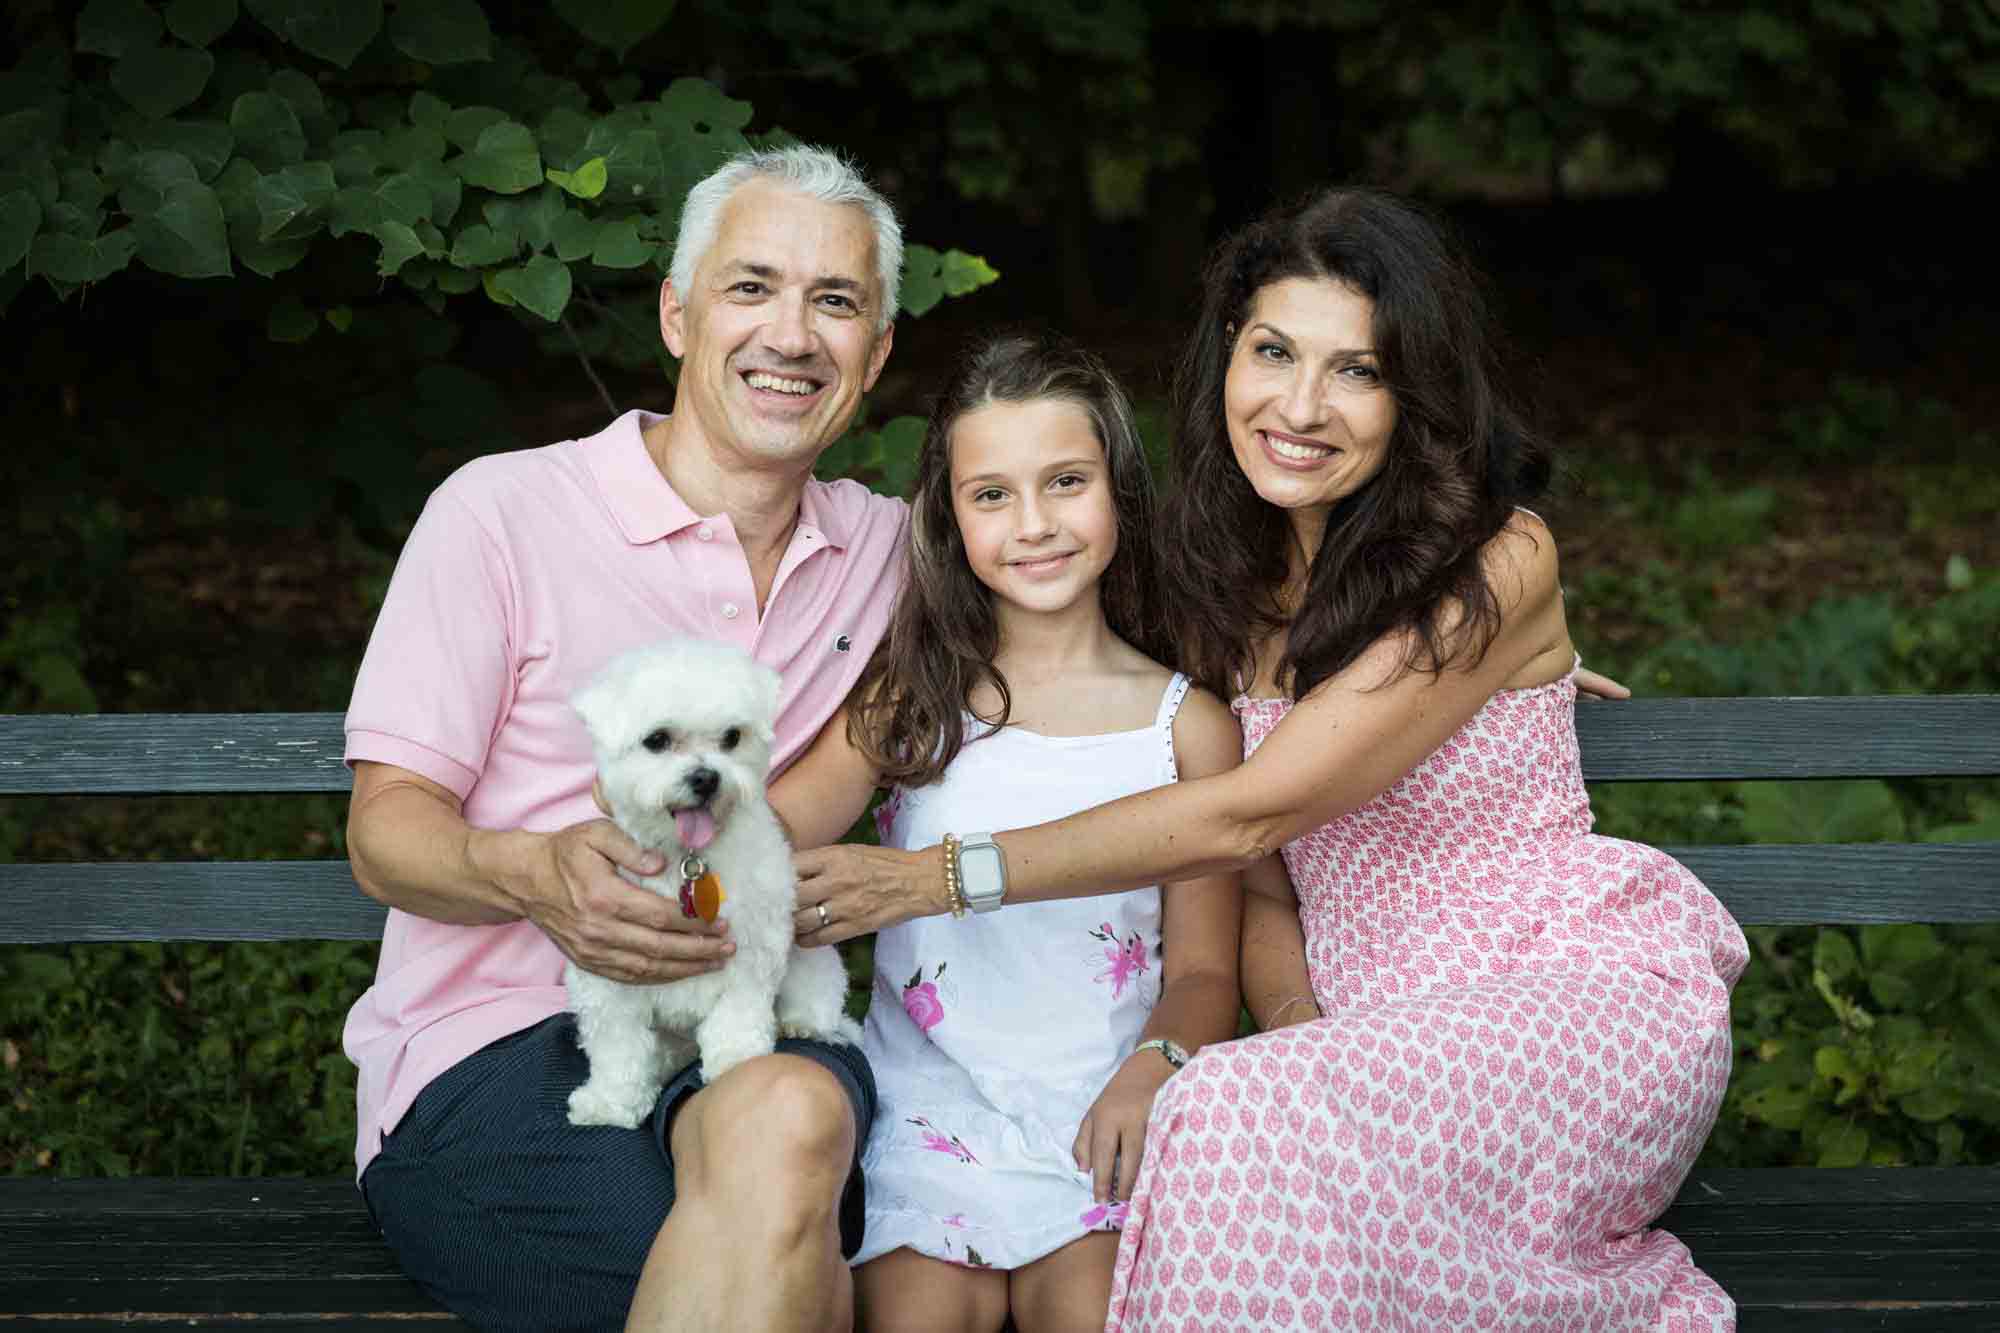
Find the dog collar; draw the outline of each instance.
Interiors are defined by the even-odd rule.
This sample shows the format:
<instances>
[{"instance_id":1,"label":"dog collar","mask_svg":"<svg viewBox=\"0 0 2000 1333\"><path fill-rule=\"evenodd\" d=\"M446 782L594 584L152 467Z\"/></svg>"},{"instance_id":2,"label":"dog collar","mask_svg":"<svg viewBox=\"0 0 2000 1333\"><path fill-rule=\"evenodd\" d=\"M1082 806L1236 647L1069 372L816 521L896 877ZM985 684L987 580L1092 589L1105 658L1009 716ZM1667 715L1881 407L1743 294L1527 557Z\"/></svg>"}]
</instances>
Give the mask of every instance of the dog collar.
<instances>
[{"instance_id":1,"label":"dog collar","mask_svg":"<svg viewBox=\"0 0 2000 1333\"><path fill-rule=\"evenodd\" d=\"M685 917L698 917L707 922L714 922L726 897L718 877L706 867L705 862L697 855L690 853L684 857L680 867L680 883L678 894L681 909Z\"/></svg>"}]
</instances>

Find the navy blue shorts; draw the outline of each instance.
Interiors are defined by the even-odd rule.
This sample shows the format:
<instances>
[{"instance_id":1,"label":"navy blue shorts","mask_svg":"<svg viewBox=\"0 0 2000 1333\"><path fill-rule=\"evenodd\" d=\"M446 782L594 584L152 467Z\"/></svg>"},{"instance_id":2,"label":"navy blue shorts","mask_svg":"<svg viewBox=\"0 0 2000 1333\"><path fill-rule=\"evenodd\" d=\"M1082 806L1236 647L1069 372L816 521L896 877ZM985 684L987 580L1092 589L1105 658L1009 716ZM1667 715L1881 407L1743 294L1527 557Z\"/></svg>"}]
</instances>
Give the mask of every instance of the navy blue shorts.
<instances>
[{"instance_id":1,"label":"navy blue shorts","mask_svg":"<svg viewBox=\"0 0 2000 1333\"><path fill-rule=\"evenodd\" d=\"M682 1071L665 1087L651 1116L636 1130L569 1125L568 1096L588 1076L587 1060L576 1043L574 1017L566 1012L493 1042L446 1071L423 1090L362 1176L361 1188L373 1216L406 1273L441 1303L480 1329L533 1331L621 1329L645 1259L676 1197L669 1131L675 1111L702 1086L698 1063ZM862 1240L864 1198L859 1160L874 1114L877 1094L867 1062L857 1048L786 1039L776 1049L815 1060L836 1076L852 1100L857 1126L855 1157L838 1211L844 1252L853 1255Z\"/></svg>"}]
</instances>

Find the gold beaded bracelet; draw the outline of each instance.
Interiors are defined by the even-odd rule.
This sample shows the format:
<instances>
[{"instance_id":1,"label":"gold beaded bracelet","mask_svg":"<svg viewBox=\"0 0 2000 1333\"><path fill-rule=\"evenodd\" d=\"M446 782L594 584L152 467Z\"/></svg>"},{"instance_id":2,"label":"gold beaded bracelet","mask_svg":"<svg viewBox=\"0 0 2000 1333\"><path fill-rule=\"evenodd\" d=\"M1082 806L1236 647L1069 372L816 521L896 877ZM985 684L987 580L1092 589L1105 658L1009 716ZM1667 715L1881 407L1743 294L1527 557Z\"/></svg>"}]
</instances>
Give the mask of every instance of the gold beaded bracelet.
<instances>
[{"instance_id":1,"label":"gold beaded bracelet","mask_svg":"<svg viewBox=\"0 0 2000 1333\"><path fill-rule=\"evenodd\" d=\"M945 888L948 907L954 918L961 918L965 915L967 908L958 877L959 838L955 834L945 833L942 842L943 864Z\"/></svg>"}]
</instances>

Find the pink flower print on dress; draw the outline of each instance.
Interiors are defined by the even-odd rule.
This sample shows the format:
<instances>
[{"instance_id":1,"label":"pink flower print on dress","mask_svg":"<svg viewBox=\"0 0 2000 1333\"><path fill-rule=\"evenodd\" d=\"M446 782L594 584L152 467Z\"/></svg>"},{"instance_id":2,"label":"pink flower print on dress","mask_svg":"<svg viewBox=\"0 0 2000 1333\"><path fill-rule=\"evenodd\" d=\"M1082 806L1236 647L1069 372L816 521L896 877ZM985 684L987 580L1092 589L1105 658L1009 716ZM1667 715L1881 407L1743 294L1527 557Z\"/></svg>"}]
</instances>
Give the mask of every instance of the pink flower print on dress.
<instances>
[{"instance_id":1,"label":"pink flower print on dress","mask_svg":"<svg viewBox=\"0 0 2000 1333\"><path fill-rule=\"evenodd\" d=\"M1138 932L1134 931L1129 940L1121 944L1112 926L1107 921L1088 933L1094 938L1104 942L1102 956L1110 965L1093 979L1098 982L1110 980L1113 1000L1120 998L1125 987L1134 976L1148 971L1146 947Z\"/></svg>"},{"instance_id":2,"label":"pink flower print on dress","mask_svg":"<svg viewBox=\"0 0 2000 1333\"><path fill-rule=\"evenodd\" d=\"M927 1150L952 1156L962 1163L976 1165L980 1164L977 1158L956 1135L948 1135L934 1127L927 1119L920 1117L910 1117L907 1122L922 1129L922 1146Z\"/></svg>"},{"instance_id":3,"label":"pink flower print on dress","mask_svg":"<svg viewBox=\"0 0 2000 1333\"><path fill-rule=\"evenodd\" d=\"M932 981L924 981L921 966L902 989L902 1003L910 1019L927 1035L944 1017L944 1009L935 981L942 976L947 964L940 963L934 973Z\"/></svg>"},{"instance_id":4,"label":"pink flower print on dress","mask_svg":"<svg viewBox=\"0 0 2000 1333\"><path fill-rule=\"evenodd\" d=\"M890 845L893 822L903 806L904 790L898 786L893 788L889 796L878 804L874 812L874 819L880 843L885 846Z\"/></svg>"},{"instance_id":5,"label":"pink flower print on dress","mask_svg":"<svg viewBox=\"0 0 2000 1333\"><path fill-rule=\"evenodd\" d=\"M1080 1215L1079 1221L1088 1230L1123 1230L1129 1204L1123 1201L1114 1201L1107 1203L1096 1203Z\"/></svg>"}]
</instances>

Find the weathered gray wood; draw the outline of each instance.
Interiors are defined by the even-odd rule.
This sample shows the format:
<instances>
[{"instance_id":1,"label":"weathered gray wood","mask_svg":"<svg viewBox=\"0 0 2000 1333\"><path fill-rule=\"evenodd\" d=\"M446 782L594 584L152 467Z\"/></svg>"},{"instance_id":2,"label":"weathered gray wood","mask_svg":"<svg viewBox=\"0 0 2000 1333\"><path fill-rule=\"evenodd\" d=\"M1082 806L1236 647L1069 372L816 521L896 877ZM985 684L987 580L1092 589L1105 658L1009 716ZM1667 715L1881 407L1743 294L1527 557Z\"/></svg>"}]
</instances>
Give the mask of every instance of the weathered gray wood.
<instances>
[{"instance_id":1,"label":"weathered gray wood","mask_svg":"<svg viewBox=\"0 0 2000 1333\"><path fill-rule=\"evenodd\" d=\"M323 861L63 863L0 864L0 943L141 940L379 939L385 909L360 893L344 860ZM1740 921L1773 925L1920 921L1936 923L2000 921L2000 842L1926 845L1897 844L1716 846L1667 849L1703 879Z\"/></svg>"},{"instance_id":2,"label":"weathered gray wood","mask_svg":"<svg viewBox=\"0 0 2000 1333\"><path fill-rule=\"evenodd\" d=\"M1764 925L1910 922L1965 923L2000 921L2000 842L1946 844L1774 844L1667 848L1714 891L1739 921Z\"/></svg>"},{"instance_id":3,"label":"weathered gray wood","mask_svg":"<svg viewBox=\"0 0 2000 1333\"><path fill-rule=\"evenodd\" d=\"M0 1179L0 1311L58 1315L69 1329L94 1316L190 1314L189 1327L224 1327L250 1310L327 1319L327 1327L366 1327L339 1317L398 1312L426 1328L457 1327L398 1273L348 1179L186 1179L66 1180ZM2000 1325L2000 1167L1826 1170L1731 1169L1696 1171L1662 1221L1739 1303L1745 1333L1800 1329L1975 1329ZM257 1327L292 1327L275 1316Z\"/></svg>"},{"instance_id":4,"label":"weathered gray wood","mask_svg":"<svg viewBox=\"0 0 2000 1333\"><path fill-rule=\"evenodd\" d=\"M1648 699L1580 705L1576 716L1586 774L1591 780L1746 779L1875 776L1987 776L2000 774L2000 695L1833 697L1829 698ZM350 783L342 762L342 717L334 713L99 715L0 715L0 795L237 792L345 792Z\"/></svg>"},{"instance_id":5,"label":"weathered gray wood","mask_svg":"<svg viewBox=\"0 0 2000 1333\"><path fill-rule=\"evenodd\" d=\"M1659 1223L1688 1245L1698 1263L1745 1308L1906 1301L1944 1305L1978 1303L1987 1307L1992 1327L2000 1327L2000 1167L1913 1168L1723 1169L1696 1172Z\"/></svg>"},{"instance_id":6,"label":"weathered gray wood","mask_svg":"<svg viewBox=\"0 0 2000 1333\"><path fill-rule=\"evenodd\" d=\"M1580 703L1575 711L1585 773L1590 780L1761 779L1915 776L1954 777L2000 775L2000 694L1931 696L1676 698Z\"/></svg>"},{"instance_id":7,"label":"weathered gray wood","mask_svg":"<svg viewBox=\"0 0 2000 1333\"><path fill-rule=\"evenodd\" d=\"M379 940L386 909L361 893L345 860L322 861L0 864L0 944L150 940Z\"/></svg>"},{"instance_id":8,"label":"weathered gray wood","mask_svg":"<svg viewBox=\"0 0 2000 1333\"><path fill-rule=\"evenodd\" d=\"M348 791L351 779L343 763L342 714L332 713L200 714L0 715L0 794L130 794Z\"/></svg>"},{"instance_id":9,"label":"weathered gray wood","mask_svg":"<svg viewBox=\"0 0 2000 1333\"><path fill-rule=\"evenodd\" d=\"M293 1325L276 1319L254 1319L256 1328L295 1326L367 1327L363 1324L319 1322L342 1315L398 1315L402 1327L463 1328L402 1274L369 1218L351 1179L217 1178L38 1179L0 1179L0 1310L61 1316L65 1330L92 1316L145 1315L147 1324L163 1324L167 1313L187 1313L196 1327L242 1326L251 1313L300 1317Z\"/></svg>"}]
</instances>

